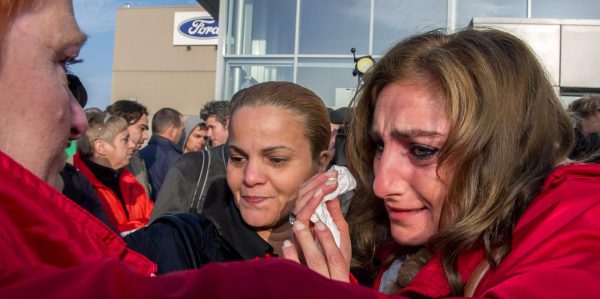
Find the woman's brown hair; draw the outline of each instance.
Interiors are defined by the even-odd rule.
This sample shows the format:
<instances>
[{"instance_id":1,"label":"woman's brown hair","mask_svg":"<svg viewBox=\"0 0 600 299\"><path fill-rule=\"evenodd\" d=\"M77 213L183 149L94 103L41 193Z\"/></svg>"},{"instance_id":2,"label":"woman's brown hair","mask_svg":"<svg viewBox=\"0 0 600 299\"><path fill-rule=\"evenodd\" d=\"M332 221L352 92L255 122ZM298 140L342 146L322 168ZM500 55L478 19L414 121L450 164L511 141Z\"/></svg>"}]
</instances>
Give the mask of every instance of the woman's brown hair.
<instances>
[{"instance_id":1,"label":"woman's brown hair","mask_svg":"<svg viewBox=\"0 0 600 299\"><path fill-rule=\"evenodd\" d=\"M444 96L450 126L446 143L439 153L438 168L450 162L455 171L444 204L438 232L429 241L429 247L440 252L445 273L454 295L461 295L464 288L457 269L457 258L462 251L477 248L484 248L492 268L510 251L511 234L519 218L539 191L544 180L554 167L566 157L574 143L571 123L542 67L526 44L510 34L496 30L471 28L448 35L438 30L411 37L397 44L384 55L367 75L355 98L355 112L348 137L348 144L352 145L346 153L351 171L357 175L358 189L349 210L348 217L353 243L353 267L368 268L377 248L390 239L389 225L382 201L374 195L372 188L374 178L372 167L375 148L368 134L379 93L387 85L398 80L411 79L423 80L435 84Z\"/></svg>"},{"instance_id":2,"label":"woman's brown hair","mask_svg":"<svg viewBox=\"0 0 600 299\"><path fill-rule=\"evenodd\" d=\"M314 161L318 161L321 153L327 150L330 138L330 127L328 110L322 100L313 92L306 88L294 83L281 81L272 81L257 84L251 87L238 91L233 97L230 104L229 115L232 116L238 108L248 106L252 107L269 106L274 106L289 110L302 118L303 131L310 144L312 157Z\"/></svg>"}]
</instances>

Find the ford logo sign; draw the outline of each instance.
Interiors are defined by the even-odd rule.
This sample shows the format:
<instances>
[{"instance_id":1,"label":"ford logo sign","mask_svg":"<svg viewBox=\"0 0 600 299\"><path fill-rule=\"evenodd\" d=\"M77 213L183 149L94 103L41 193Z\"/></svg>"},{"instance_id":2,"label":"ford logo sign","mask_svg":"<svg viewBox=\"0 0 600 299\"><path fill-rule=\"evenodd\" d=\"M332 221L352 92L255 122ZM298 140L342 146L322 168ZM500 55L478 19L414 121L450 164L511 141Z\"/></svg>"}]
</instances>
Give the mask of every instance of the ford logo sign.
<instances>
[{"instance_id":1,"label":"ford logo sign","mask_svg":"<svg viewBox=\"0 0 600 299\"><path fill-rule=\"evenodd\" d=\"M207 39L214 38L218 37L218 22L210 17L197 17L190 19L183 22L178 26L178 31L182 34L188 37L196 39Z\"/></svg>"}]
</instances>

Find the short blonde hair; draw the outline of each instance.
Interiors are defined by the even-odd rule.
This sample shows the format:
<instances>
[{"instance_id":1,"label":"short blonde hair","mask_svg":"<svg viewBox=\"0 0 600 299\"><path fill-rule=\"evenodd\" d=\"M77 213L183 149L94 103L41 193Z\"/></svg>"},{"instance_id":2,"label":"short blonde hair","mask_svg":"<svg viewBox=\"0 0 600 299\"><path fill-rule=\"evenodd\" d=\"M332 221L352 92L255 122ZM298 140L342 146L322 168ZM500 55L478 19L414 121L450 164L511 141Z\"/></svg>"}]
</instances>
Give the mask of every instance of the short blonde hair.
<instances>
[{"instance_id":1,"label":"short blonde hair","mask_svg":"<svg viewBox=\"0 0 600 299\"><path fill-rule=\"evenodd\" d=\"M112 144L117 134L127 129L128 125L126 120L124 118L104 112L96 113L93 112L86 115L88 122L88 129L82 137L77 143L77 149L82 157L91 157L94 153L93 143L97 140L102 140Z\"/></svg>"}]
</instances>

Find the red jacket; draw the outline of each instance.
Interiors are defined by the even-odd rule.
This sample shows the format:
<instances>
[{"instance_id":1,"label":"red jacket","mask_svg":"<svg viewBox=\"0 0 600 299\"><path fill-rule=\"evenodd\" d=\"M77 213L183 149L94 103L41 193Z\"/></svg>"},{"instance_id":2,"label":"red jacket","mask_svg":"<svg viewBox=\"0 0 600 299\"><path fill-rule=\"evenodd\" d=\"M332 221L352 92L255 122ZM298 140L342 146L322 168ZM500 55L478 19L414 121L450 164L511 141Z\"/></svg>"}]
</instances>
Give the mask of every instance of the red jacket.
<instances>
[{"instance_id":1,"label":"red jacket","mask_svg":"<svg viewBox=\"0 0 600 299\"><path fill-rule=\"evenodd\" d=\"M388 297L365 287L328 280L298 264L280 259L266 259L233 263L209 264L200 270L179 272L159 277L147 277L155 268L146 259L126 249L122 240L102 223L6 156L0 152L0 259L0 298L107 298L130 299L175 298L345 298L384 298ZM597 195L600 190L600 165L584 165L563 167L552 174L542 193L525 213L513 236L522 241L498 268L482 281L475 295L501 298L593 298L600 294L600 200ZM417 276L409 288L421 292L448 293L435 258Z\"/></svg>"},{"instance_id":2,"label":"red jacket","mask_svg":"<svg viewBox=\"0 0 600 299\"><path fill-rule=\"evenodd\" d=\"M85 176L95 189L99 197L101 204L105 211L109 220L119 232L125 232L145 226L148 222L154 206L144 188L137 180L134 175L124 168L120 170L119 184L122 196L129 214L129 218L127 218L122 205L114 192L109 188L100 182L92 172L82 160L78 152L74 157L74 166Z\"/></svg>"},{"instance_id":3,"label":"red jacket","mask_svg":"<svg viewBox=\"0 0 600 299\"><path fill-rule=\"evenodd\" d=\"M148 276L156 271L156 266L144 257L127 249L125 242L107 226L83 209L4 154L0 152L0 272L4 279L6 274L35 268L43 265L55 269L66 268L109 258L119 259L126 262L133 271Z\"/></svg>"},{"instance_id":4,"label":"red jacket","mask_svg":"<svg viewBox=\"0 0 600 299\"><path fill-rule=\"evenodd\" d=\"M600 297L600 164L574 164L557 168L546 180L539 195L535 198L519 221L513 233L512 250L502 261L497 269L489 271L478 285L474 297L487 298L591 298ZM439 255L436 255L417 275L409 286L401 291L400 295L412 292L435 298L448 296L450 289L443 274ZM465 283L484 256L482 251L465 253L459 257L459 271Z\"/></svg>"}]
</instances>

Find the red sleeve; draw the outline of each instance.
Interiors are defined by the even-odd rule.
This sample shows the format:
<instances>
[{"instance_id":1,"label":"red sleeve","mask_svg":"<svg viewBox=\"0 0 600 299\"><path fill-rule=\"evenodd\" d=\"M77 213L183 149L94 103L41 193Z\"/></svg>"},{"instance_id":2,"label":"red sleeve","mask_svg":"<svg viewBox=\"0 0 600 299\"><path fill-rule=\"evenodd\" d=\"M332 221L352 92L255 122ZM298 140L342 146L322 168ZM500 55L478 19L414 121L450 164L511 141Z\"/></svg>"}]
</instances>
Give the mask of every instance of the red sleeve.
<instances>
[{"instance_id":1,"label":"red sleeve","mask_svg":"<svg viewBox=\"0 0 600 299\"><path fill-rule=\"evenodd\" d=\"M600 218L600 205L587 207L584 213L571 217L565 217L559 213L565 214L570 211L564 209L560 210L549 219L542 219L544 225L539 227L548 227L555 224L555 229L533 230L522 239L519 244L504 262L494 273L482 281L475 297L497 298L597 298L600 293ZM582 196L580 204L584 205L584 200ZM561 223L562 218L566 220Z\"/></svg>"},{"instance_id":2,"label":"red sleeve","mask_svg":"<svg viewBox=\"0 0 600 299\"><path fill-rule=\"evenodd\" d=\"M388 297L363 286L329 280L295 263L278 259L228 263L218 263L210 264L199 270L179 272L157 277L144 277L129 270L125 264L115 260L108 260L66 269L59 269L47 266L8 273L0 273L0 298L118 298L128 299L177 298L284 298L288 299L301 298L342 298L346 299L361 298L386 298Z\"/></svg>"}]
</instances>

